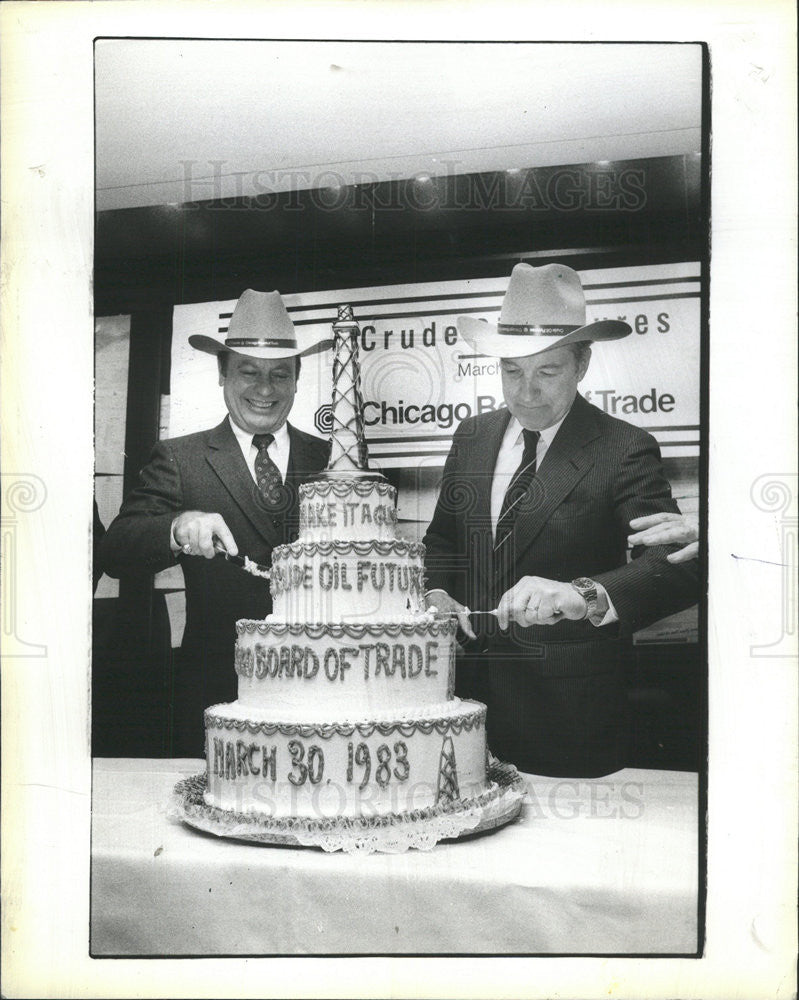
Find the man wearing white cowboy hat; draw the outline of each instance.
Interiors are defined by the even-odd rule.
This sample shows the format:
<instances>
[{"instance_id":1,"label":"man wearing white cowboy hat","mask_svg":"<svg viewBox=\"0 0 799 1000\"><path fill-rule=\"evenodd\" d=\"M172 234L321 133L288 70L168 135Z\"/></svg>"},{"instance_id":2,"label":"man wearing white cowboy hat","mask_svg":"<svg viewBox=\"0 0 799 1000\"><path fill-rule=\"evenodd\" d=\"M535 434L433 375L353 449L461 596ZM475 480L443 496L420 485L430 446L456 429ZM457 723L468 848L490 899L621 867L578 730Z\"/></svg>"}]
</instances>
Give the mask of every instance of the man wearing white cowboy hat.
<instances>
[{"instance_id":1,"label":"man wearing white cowboy hat","mask_svg":"<svg viewBox=\"0 0 799 1000\"><path fill-rule=\"evenodd\" d=\"M663 513L679 513L662 469L658 446L651 435L590 405L577 391L590 362L591 342L624 338L631 332L627 324L613 320L586 324L585 300L578 273L559 263L537 268L521 264L514 267L497 325L469 316L458 317L458 332L477 353L499 357L506 409L466 419L457 429L443 475L441 493L424 542L427 547L428 604L456 614L468 639L458 673L458 693L486 701L489 746L496 755L534 773L587 778L610 773L626 765L624 666L632 632L697 601L697 561L676 563L666 558L676 546L636 547L628 563L626 545L632 519ZM469 610L494 611L492 615L470 615Z\"/></svg>"},{"instance_id":2,"label":"man wearing white cowboy hat","mask_svg":"<svg viewBox=\"0 0 799 1000\"><path fill-rule=\"evenodd\" d=\"M136 487L126 499L103 539L101 557L104 570L112 576L153 573L180 562L185 579L186 624L180 653L173 668L171 733L167 754L174 756L201 756L203 752L203 712L207 705L236 698L232 654L237 618L263 618L272 609L268 583L215 556L221 548L232 555L245 554L256 563L269 564L273 547L291 539L297 527L297 485L326 466L329 444L286 423L295 397L301 357L326 349L332 342L301 343L279 293L246 290L237 301L224 341L197 334L188 339L194 348L217 356L219 380L228 414L216 428L157 443Z\"/></svg>"}]
</instances>

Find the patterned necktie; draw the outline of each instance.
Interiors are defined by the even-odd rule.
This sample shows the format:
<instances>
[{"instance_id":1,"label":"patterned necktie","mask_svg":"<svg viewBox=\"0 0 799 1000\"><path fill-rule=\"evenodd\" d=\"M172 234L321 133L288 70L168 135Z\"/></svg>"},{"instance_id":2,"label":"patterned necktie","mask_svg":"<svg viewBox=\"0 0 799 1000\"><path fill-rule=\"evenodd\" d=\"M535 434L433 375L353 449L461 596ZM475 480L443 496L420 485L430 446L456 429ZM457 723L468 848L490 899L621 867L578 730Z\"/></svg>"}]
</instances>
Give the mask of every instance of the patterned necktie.
<instances>
[{"instance_id":1,"label":"patterned necktie","mask_svg":"<svg viewBox=\"0 0 799 1000\"><path fill-rule=\"evenodd\" d=\"M496 528L494 549L495 553L506 542L512 531L516 516L536 472L536 453L538 441L540 436L539 432L523 429L524 447L521 463L514 474L506 490Z\"/></svg>"},{"instance_id":2,"label":"patterned necktie","mask_svg":"<svg viewBox=\"0 0 799 1000\"><path fill-rule=\"evenodd\" d=\"M265 505L271 508L280 507L283 499L283 481L279 470L268 453L268 447L274 440L274 434L255 434L252 441L258 452L254 464L258 492Z\"/></svg>"}]
</instances>

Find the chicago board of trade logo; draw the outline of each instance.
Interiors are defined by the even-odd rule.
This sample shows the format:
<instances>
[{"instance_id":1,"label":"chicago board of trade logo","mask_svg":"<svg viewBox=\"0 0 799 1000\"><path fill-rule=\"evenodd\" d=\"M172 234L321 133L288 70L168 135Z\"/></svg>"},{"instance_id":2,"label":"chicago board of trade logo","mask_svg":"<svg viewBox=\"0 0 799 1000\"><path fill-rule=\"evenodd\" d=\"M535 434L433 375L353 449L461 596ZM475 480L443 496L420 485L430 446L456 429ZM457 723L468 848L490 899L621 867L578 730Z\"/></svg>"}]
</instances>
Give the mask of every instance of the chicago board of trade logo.
<instances>
[{"instance_id":1,"label":"chicago board of trade logo","mask_svg":"<svg viewBox=\"0 0 799 1000\"><path fill-rule=\"evenodd\" d=\"M331 404L322 404L316 411L314 415L314 426L320 433L327 434L331 432L333 424L333 412Z\"/></svg>"}]
</instances>

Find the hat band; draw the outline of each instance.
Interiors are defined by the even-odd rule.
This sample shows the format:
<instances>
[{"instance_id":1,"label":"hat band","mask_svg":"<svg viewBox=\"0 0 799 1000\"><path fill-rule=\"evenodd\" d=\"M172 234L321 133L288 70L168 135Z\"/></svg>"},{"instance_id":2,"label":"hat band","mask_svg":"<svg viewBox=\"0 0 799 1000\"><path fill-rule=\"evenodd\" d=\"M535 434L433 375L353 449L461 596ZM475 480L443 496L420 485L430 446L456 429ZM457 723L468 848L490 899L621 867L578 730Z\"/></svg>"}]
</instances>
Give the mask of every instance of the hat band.
<instances>
[{"instance_id":1,"label":"hat band","mask_svg":"<svg viewBox=\"0 0 799 1000\"><path fill-rule=\"evenodd\" d=\"M504 335L547 336L564 336L572 332L581 328L580 325L539 325L517 324L508 324L499 322L497 326L497 332Z\"/></svg>"},{"instance_id":2,"label":"hat band","mask_svg":"<svg viewBox=\"0 0 799 1000\"><path fill-rule=\"evenodd\" d=\"M229 338L225 340L225 347L288 347L293 348L297 347L297 342L293 339L261 338Z\"/></svg>"}]
</instances>

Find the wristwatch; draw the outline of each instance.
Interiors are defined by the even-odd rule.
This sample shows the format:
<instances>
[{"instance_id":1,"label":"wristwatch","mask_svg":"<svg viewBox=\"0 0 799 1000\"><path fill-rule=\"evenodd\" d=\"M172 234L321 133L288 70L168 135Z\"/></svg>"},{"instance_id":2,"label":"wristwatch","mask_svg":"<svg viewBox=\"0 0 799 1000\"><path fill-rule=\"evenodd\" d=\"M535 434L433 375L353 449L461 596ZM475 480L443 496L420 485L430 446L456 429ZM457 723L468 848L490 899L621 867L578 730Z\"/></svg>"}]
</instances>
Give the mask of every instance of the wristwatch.
<instances>
[{"instance_id":1,"label":"wristwatch","mask_svg":"<svg viewBox=\"0 0 799 1000\"><path fill-rule=\"evenodd\" d=\"M589 618L597 612L597 586L595 582L589 578L585 577L579 577L571 581L571 585L585 600L587 607L585 618Z\"/></svg>"}]
</instances>

